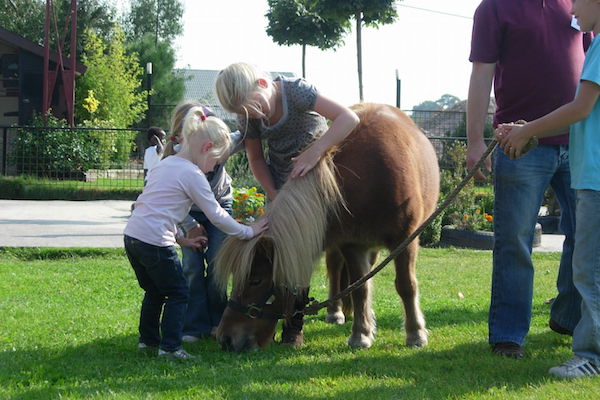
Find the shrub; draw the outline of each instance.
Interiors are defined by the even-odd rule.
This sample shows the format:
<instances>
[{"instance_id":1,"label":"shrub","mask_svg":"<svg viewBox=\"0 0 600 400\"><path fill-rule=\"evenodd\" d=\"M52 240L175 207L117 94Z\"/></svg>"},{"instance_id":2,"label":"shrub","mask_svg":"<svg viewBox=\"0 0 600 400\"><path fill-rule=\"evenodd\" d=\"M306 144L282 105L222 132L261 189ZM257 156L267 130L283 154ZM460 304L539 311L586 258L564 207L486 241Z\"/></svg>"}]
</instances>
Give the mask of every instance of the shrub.
<instances>
[{"instance_id":1,"label":"shrub","mask_svg":"<svg viewBox=\"0 0 600 400\"><path fill-rule=\"evenodd\" d=\"M426 245L436 243L440 240L441 227L445 225L453 225L458 228L472 231L479 230L486 230L491 231L493 227L493 208L494 198L493 191L489 188L476 186L472 178L448 206L421 235L421 244ZM438 204L441 204L458 185L468 173L465 167L466 153L466 145L461 142L456 142L449 147L446 156L451 168L441 171L440 182L440 198Z\"/></svg>"},{"instance_id":2,"label":"shrub","mask_svg":"<svg viewBox=\"0 0 600 400\"><path fill-rule=\"evenodd\" d=\"M96 120L92 122L83 120L82 127L97 128L86 131L85 135L88 136L88 140L96 146L96 150L99 154L98 164L92 168L98 169L122 168L128 164L131 155L135 148L136 143L135 140L138 132L133 130L113 130L114 126L110 122L104 121Z\"/></svg>"},{"instance_id":3,"label":"shrub","mask_svg":"<svg viewBox=\"0 0 600 400\"><path fill-rule=\"evenodd\" d=\"M60 120L49 114L45 122L41 115L35 115L32 122L33 129L26 129L18 130L15 142L15 160L18 173L31 174L42 176L68 176L71 171L84 171L91 168L100 162L100 157L97 146L83 135L77 134L68 128L65 120Z\"/></svg>"},{"instance_id":4,"label":"shrub","mask_svg":"<svg viewBox=\"0 0 600 400\"><path fill-rule=\"evenodd\" d=\"M234 187L255 187L259 185L251 170L250 169L247 157L245 151L240 151L229 158L226 165L226 169L228 173L232 178Z\"/></svg>"},{"instance_id":5,"label":"shrub","mask_svg":"<svg viewBox=\"0 0 600 400\"><path fill-rule=\"evenodd\" d=\"M111 124L102 121L84 122L82 127L103 128L79 130L71 129L64 120L60 120L49 114L45 122L41 115L35 115L31 124L34 129L19 129L14 143L16 169L19 174L29 174L44 177L71 177L82 174L89 169L97 169L118 168L128 164L129 158L133 149L136 132L111 130Z\"/></svg>"}]
</instances>

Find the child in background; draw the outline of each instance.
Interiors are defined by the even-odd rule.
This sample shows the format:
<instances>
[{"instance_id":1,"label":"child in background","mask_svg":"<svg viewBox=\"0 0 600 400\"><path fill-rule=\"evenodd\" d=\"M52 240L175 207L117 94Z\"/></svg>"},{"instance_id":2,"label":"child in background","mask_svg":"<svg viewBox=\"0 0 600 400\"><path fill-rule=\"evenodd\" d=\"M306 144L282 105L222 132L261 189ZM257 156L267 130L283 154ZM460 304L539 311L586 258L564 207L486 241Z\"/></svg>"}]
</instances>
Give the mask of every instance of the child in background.
<instances>
[{"instance_id":1,"label":"child in background","mask_svg":"<svg viewBox=\"0 0 600 400\"><path fill-rule=\"evenodd\" d=\"M146 350L158 348L158 355L181 359L190 359L190 355L181 348L181 337L189 291L175 247L177 230L176 224L184 219L193 203L200 207L210 221L222 231L239 238L248 239L267 229L267 219L262 219L250 227L237 222L220 206L211 190L205 174L211 171L220 160L226 157L230 147L229 129L222 121L214 117L207 117L201 108L193 107L187 114L182 129L183 143L179 153L160 162L149 176L148 183L136 202L136 206L128 222L124 232L125 251L134 270L140 286L145 292L140 314L139 330L140 334L138 348ZM184 247L202 248L203 238L190 239L181 236L177 241Z\"/></svg>"},{"instance_id":2,"label":"child in background","mask_svg":"<svg viewBox=\"0 0 600 400\"><path fill-rule=\"evenodd\" d=\"M219 72L215 88L217 96L222 106L228 111L238 114L238 126L245 138L244 145L252 172L261 185L270 200L275 200L278 191L288 179L304 175L313 168L332 146L336 145L346 138L359 122L358 116L350 109L318 93L316 88L303 79L278 77L274 80L267 74L248 64L236 63ZM303 323L303 315L299 314L290 320L285 320L282 341L294 345L301 345L303 341L302 329ZM261 140L265 140L268 145L268 163L264 156ZM331 121L331 126L327 126L327 119Z\"/></svg>"},{"instance_id":3,"label":"child in background","mask_svg":"<svg viewBox=\"0 0 600 400\"><path fill-rule=\"evenodd\" d=\"M163 152L165 138L166 136L165 131L161 128L153 126L148 129L147 134L147 139L150 145L145 151L144 156L143 164L144 176L144 184L148 183L147 182L147 178L148 174L158 163L161 160Z\"/></svg>"},{"instance_id":4,"label":"child in background","mask_svg":"<svg viewBox=\"0 0 600 400\"><path fill-rule=\"evenodd\" d=\"M183 271L188 281L189 293L189 299L184 323L182 341L187 342L196 342L200 337L213 335L219 324L227 303L226 291L218 288L214 280L214 259L227 235L208 220L200 208L193 204L189 214L178 226L181 231L186 233L187 238L206 237L208 245L201 248L186 247L182 246L182 257ZM231 214L233 201L231 179L225 169L225 159L220 164L216 165L213 171L206 175L214 196L224 210ZM178 141L181 134L184 117L192 107L201 107L207 116L213 116L212 110L196 101L187 101L177 106L173 113L171 125L171 135L176 139L169 142L165 151L165 156L176 154L179 147ZM241 150L241 136L240 131L229 133L233 145L229 155Z\"/></svg>"},{"instance_id":5,"label":"child in background","mask_svg":"<svg viewBox=\"0 0 600 400\"><path fill-rule=\"evenodd\" d=\"M573 0L571 12L576 18L582 31L593 31L595 37L587 52L577 92L573 101L540 118L525 124L503 124L496 129L496 138L507 156L512 159L520 157L526 144L534 137L554 136L563 132L565 127L571 125L569 149L569 156L571 175L571 186L576 192L576 217L575 244L573 258L573 281L582 298L581 317L573 332L573 357L566 362L549 370L550 374L563 378L580 378L600 375L600 283L600 242L598 234L600 227L600 164L597 157L600 152L600 41L597 36L600 32L600 0Z\"/></svg>"}]
</instances>

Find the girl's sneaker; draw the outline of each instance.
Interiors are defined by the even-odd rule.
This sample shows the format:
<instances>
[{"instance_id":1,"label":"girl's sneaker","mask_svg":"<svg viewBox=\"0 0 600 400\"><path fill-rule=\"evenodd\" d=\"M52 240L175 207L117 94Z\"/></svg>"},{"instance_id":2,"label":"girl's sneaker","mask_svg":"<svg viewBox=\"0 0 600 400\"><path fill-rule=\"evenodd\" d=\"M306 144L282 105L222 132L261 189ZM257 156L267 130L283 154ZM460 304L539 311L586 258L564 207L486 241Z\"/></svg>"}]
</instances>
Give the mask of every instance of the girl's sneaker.
<instances>
[{"instance_id":1,"label":"girl's sneaker","mask_svg":"<svg viewBox=\"0 0 600 400\"><path fill-rule=\"evenodd\" d=\"M596 376L600 375L600 368L589 360L585 358L575 355L568 361L558 366L554 367L549 370L549 373L558 377L570 379Z\"/></svg>"},{"instance_id":2,"label":"girl's sneaker","mask_svg":"<svg viewBox=\"0 0 600 400\"><path fill-rule=\"evenodd\" d=\"M176 360L187 360L194 359L195 357L191 355L184 350L182 349L176 350L171 352L160 349L158 351L158 356L161 357L170 358Z\"/></svg>"},{"instance_id":3,"label":"girl's sneaker","mask_svg":"<svg viewBox=\"0 0 600 400\"><path fill-rule=\"evenodd\" d=\"M194 343L199 341L200 339L199 337L190 335L183 335L182 337L182 341L186 343Z\"/></svg>"}]
</instances>

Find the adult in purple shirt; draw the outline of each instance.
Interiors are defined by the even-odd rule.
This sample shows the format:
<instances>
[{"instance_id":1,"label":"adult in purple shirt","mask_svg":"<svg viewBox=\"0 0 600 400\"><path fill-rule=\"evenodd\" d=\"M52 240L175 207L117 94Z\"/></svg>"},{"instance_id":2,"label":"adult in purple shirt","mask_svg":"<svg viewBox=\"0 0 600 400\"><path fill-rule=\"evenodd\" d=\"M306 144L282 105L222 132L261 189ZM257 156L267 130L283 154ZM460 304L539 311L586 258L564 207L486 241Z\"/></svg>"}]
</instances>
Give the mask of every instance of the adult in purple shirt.
<instances>
[{"instance_id":1,"label":"adult in purple shirt","mask_svg":"<svg viewBox=\"0 0 600 400\"><path fill-rule=\"evenodd\" d=\"M486 149L483 133L492 81L497 107L494 117L494 125L521 120L529 121L544 115L573 99L584 59L584 42L581 32L571 26L571 0L483 0L475 11L470 59L472 63L467 112L467 135L468 139L467 166L472 168ZM561 212L560 226L565 236L557 282L558 293L551 307L549 325L555 332L571 335L580 317L580 296L573 284L571 262L574 244L575 218L575 198L570 186L570 175L568 161L568 131L563 135L540 140L540 145L518 160L510 160L500 149L493 154L495 201L493 267L491 301L488 319L490 343L495 354L522 359L524 355L524 342L530 326L532 303L534 270L531 258L533 235L539 209L548 184L552 187L560 204ZM487 159L485 168L491 171L491 160ZM480 170L475 177L485 179Z\"/></svg>"}]
</instances>

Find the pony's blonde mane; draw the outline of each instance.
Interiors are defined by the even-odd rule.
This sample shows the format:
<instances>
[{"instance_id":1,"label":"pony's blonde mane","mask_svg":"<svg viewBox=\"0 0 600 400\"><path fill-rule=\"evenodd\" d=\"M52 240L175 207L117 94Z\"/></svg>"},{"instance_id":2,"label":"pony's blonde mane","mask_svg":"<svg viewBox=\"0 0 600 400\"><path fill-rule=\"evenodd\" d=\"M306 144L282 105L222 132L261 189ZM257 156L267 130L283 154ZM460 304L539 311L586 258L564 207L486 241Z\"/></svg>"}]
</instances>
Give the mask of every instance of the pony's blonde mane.
<instances>
[{"instance_id":1,"label":"pony's blonde mane","mask_svg":"<svg viewBox=\"0 0 600 400\"><path fill-rule=\"evenodd\" d=\"M235 282L244 285L249 276L257 246L267 246L272 249L273 280L276 285L284 285L291 288L308 286L314 269L315 262L323 251L325 236L330 218L337 218L340 207L346 207L337 181L332 154L325 157L305 176L291 179L281 188L275 200L268 205L265 214L269 221L269 229L260 236L247 241L236 239L229 236L218 253L216 271L217 279L222 288L226 287L229 277L233 276Z\"/></svg>"}]
</instances>

